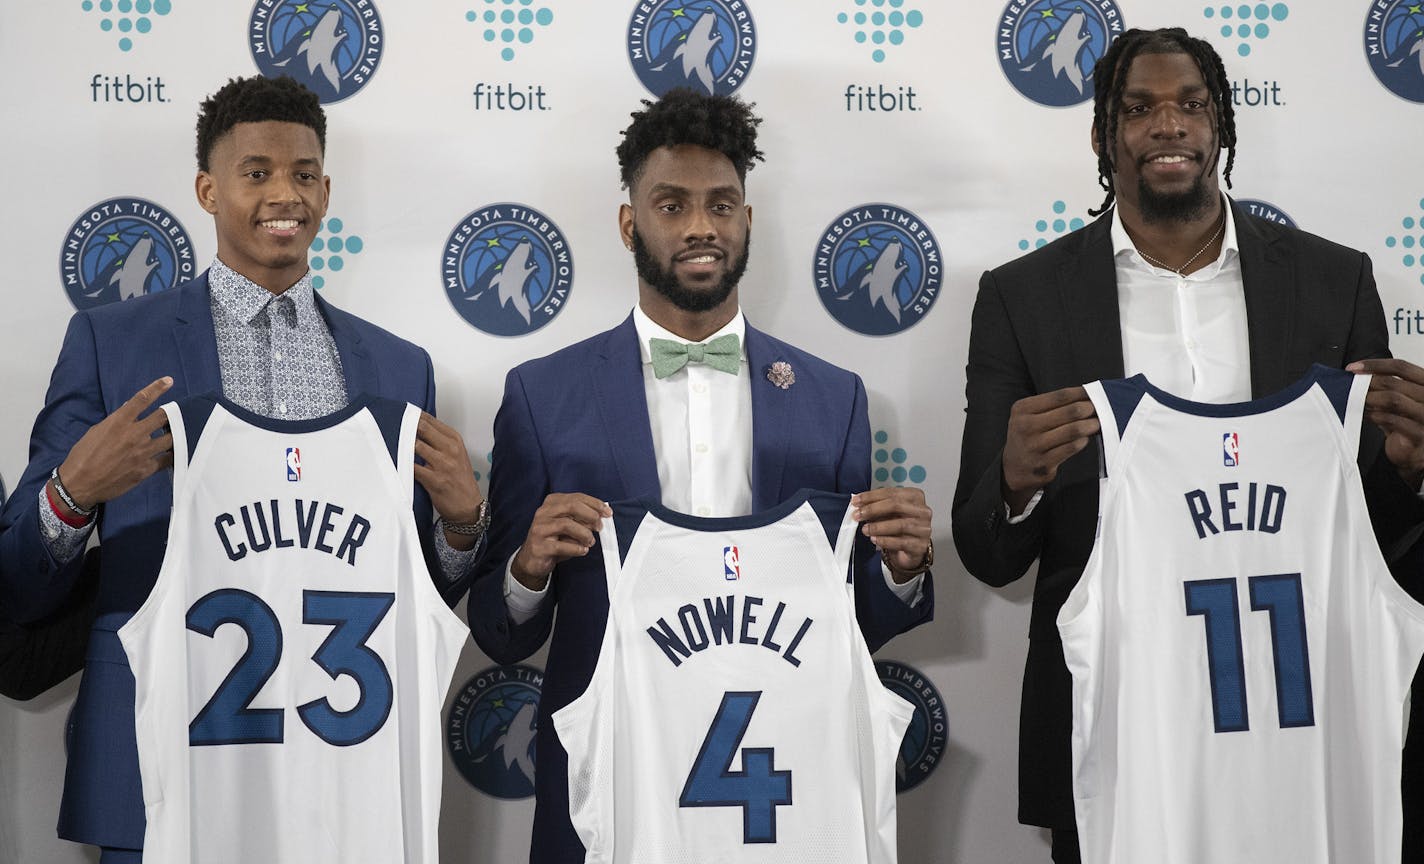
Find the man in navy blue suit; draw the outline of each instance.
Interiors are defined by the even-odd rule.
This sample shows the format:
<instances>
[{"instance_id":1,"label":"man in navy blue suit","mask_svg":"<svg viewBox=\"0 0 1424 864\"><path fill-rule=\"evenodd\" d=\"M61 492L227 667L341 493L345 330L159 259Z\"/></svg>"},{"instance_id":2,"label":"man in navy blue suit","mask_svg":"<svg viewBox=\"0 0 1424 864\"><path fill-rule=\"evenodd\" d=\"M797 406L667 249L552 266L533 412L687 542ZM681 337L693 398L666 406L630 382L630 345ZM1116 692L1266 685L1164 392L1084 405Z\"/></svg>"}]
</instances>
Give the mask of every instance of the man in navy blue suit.
<instances>
[{"instance_id":1,"label":"man in navy blue suit","mask_svg":"<svg viewBox=\"0 0 1424 864\"><path fill-rule=\"evenodd\" d=\"M773 507L802 487L853 493L864 532L856 551L854 584L858 617L871 649L932 617L931 512L920 489L870 490L870 435L865 391L859 377L753 329L742 317L736 292L747 262L751 209L744 201L745 174L762 155L755 145L758 120L740 100L675 90L634 115L617 153L630 201L619 208L620 231L638 272L638 303L629 319L612 330L511 370L496 421L490 495L501 504L491 524L489 552L478 567L469 606L474 639L498 663L517 662L537 650L552 633L537 730L536 810L531 855L534 862L583 862L584 851L569 821L565 754L548 718L582 692L593 674L609 602L598 556L587 555L610 500L652 498L675 510L705 516L739 516Z\"/></svg>"},{"instance_id":2,"label":"man in navy blue suit","mask_svg":"<svg viewBox=\"0 0 1424 864\"><path fill-rule=\"evenodd\" d=\"M328 206L329 178L323 173L325 118L316 96L288 78L232 80L203 104L198 123L196 192L200 205L214 217L219 249L209 272L175 289L75 314L70 323L32 439L30 464L0 517L0 604L20 621L38 620L64 604L79 580L81 551L96 524L102 550L96 617L88 648L84 676L69 730L69 760L59 826L60 837L103 847L103 864L140 862L145 823L134 731L134 680L115 632L148 596L163 558L171 500L171 477L158 471L172 462L171 440L155 402L213 391L263 416L302 420L330 414L362 392L410 402L433 412L436 399L430 358L422 349L326 303L313 289L306 254ZM426 413L416 436L416 519L433 580L451 605L465 592L484 525L485 508L460 434ZM443 530L435 533L432 504Z\"/></svg>"}]
</instances>

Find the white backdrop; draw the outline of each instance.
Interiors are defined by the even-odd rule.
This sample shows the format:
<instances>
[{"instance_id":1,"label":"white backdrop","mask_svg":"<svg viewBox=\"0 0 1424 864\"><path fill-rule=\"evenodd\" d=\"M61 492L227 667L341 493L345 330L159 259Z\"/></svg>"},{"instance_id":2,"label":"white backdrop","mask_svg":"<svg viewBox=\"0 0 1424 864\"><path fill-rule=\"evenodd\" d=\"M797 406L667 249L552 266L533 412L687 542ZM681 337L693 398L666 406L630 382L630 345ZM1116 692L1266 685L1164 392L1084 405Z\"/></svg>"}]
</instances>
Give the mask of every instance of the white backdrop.
<instances>
[{"instance_id":1,"label":"white backdrop","mask_svg":"<svg viewBox=\"0 0 1424 864\"><path fill-rule=\"evenodd\" d=\"M924 672L947 701L948 744L936 770L899 800L903 861L1047 862L1045 833L1016 824L1016 727L1031 578L991 591L964 574L953 553L948 521L961 429L969 313L979 273L1062 233L1102 199L1089 142L1090 102L1051 108L1024 96L1009 81L1034 58L999 63L1004 21L1085 7L1090 20L1145 28L1179 24L1216 44L1238 89L1236 195L1270 202L1302 227L1370 253L1399 356L1422 361L1424 173L1418 168L1424 106L1392 91L1371 71L1369 17L1382 26L1393 88L1424 101L1424 70L1408 52L1399 0L1234 5L1178 0L688 0L692 14L715 5L755 21L754 58L740 73L741 95L758 103L767 161L748 177L748 199L755 209L753 254L740 296L754 324L864 376L886 470L901 467L924 489L937 515L937 619L880 652ZM613 148L645 90L629 57L630 18L670 14L670 3L597 0L339 0L379 26L337 102L328 105L331 210L312 261L332 302L426 347L435 361L441 416L461 429L483 478L505 370L618 323L636 300L633 268L615 233L620 191ZM198 272L215 253L212 227L193 197L193 130L198 102L229 78L256 72L250 25L297 14L287 0L5 0L0 5L0 175L3 179L0 384L7 407L0 428L0 472L13 483L25 466L28 438L73 303L61 275L61 248L75 221L100 202L122 196L155 202L183 224ZM445 240L466 215L495 201L527 204L556 223L574 259L570 289L556 318L522 338L485 335L458 314L441 281ZM936 301L915 325L895 335L867 336L839 324L818 299L813 270L822 235L840 214L873 201L908 211L933 231L941 258ZM53 836L64 763L61 731L77 679L28 704L0 701L0 862L82 862L92 854ZM441 847L446 861L519 861L526 857L533 800L501 801L477 791L450 767L445 786ZM491 664L471 643L456 676L455 689Z\"/></svg>"}]
</instances>

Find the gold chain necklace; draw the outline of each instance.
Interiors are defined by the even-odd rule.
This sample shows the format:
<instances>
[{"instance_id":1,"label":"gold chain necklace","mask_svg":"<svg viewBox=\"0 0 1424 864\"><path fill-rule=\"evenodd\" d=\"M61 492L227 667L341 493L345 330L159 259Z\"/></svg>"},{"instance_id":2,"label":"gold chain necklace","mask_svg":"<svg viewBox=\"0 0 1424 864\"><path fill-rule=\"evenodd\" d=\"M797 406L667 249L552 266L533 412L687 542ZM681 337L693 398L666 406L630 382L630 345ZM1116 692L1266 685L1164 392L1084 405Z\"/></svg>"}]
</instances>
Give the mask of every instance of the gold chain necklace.
<instances>
[{"instance_id":1,"label":"gold chain necklace","mask_svg":"<svg viewBox=\"0 0 1424 864\"><path fill-rule=\"evenodd\" d=\"M1175 272L1178 276L1183 275L1183 271L1189 266L1219 239L1224 231L1226 219L1224 213L1221 223L1206 244L1190 257L1179 267L1175 268L1147 253L1139 248L1137 250L1140 255L1150 263L1163 269Z\"/></svg>"}]
</instances>

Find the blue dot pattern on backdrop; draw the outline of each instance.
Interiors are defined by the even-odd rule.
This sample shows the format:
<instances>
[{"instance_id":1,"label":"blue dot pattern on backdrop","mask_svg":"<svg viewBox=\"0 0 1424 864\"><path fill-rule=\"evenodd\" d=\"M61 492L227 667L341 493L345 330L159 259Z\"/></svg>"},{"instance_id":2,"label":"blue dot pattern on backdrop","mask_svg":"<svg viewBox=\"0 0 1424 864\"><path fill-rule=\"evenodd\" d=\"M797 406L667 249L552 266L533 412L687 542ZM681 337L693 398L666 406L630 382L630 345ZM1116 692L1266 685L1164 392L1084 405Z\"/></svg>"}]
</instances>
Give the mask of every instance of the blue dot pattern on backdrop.
<instances>
[{"instance_id":1,"label":"blue dot pattern on backdrop","mask_svg":"<svg viewBox=\"0 0 1424 864\"><path fill-rule=\"evenodd\" d=\"M868 14L864 11L855 11L853 15L847 10L836 13L836 21L841 24L854 23L857 28L864 28L868 24L876 28L890 28L873 30L857 29L853 34L853 39L858 44L872 43L876 46L899 46L905 43L906 33L905 28L918 28L923 22L923 13L916 9L901 12L898 8L904 5L904 0L889 0L888 5L895 10L889 13L877 11ZM870 54L874 63L883 63L889 55L884 47L875 47ZM887 6L887 0L876 0L870 4L877 7ZM854 6L866 6L865 0L854 0Z\"/></svg>"},{"instance_id":2,"label":"blue dot pattern on backdrop","mask_svg":"<svg viewBox=\"0 0 1424 864\"><path fill-rule=\"evenodd\" d=\"M133 35L150 33L153 27L153 21L149 14L166 15L171 11L171 0L96 0L81 0L81 9L85 12L99 11L103 13L119 12L119 17L103 17L99 19L98 26L102 32L109 33L116 31L124 35L116 41L121 51L129 53L135 46ZM135 17L128 17L133 12Z\"/></svg>"},{"instance_id":3,"label":"blue dot pattern on backdrop","mask_svg":"<svg viewBox=\"0 0 1424 864\"><path fill-rule=\"evenodd\" d=\"M1031 241L1026 238L1018 240L1018 248L1022 251L1027 251L1033 248L1041 248L1046 245L1053 239L1049 235L1050 227L1054 236L1062 235L1069 231L1075 231L1083 227L1085 223L1081 218L1076 217L1066 220L1062 218L1055 218L1050 221L1047 217L1036 220L1033 227L1039 236ZM1066 213L1067 207L1066 202L1059 200L1052 202L1051 209L1053 213L1061 216Z\"/></svg>"},{"instance_id":4,"label":"blue dot pattern on backdrop","mask_svg":"<svg viewBox=\"0 0 1424 864\"><path fill-rule=\"evenodd\" d=\"M501 29L488 26L481 33L485 42L501 42L505 44L500 51L500 58L506 62L514 60L516 53L514 43L528 45L533 43L536 33L534 26L547 28L553 21L553 11L545 6L537 9L526 8L520 9L506 8L501 11L487 9L481 17L475 10L466 11L465 20L472 22L482 19L487 26L499 22L509 26L517 22L520 26L518 30L507 26ZM533 0L518 0L519 6L530 7ZM501 0L506 7L513 6L516 0ZM488 4L494 4L496 0L484 0Z\"/></svg>"},{"instance_id":5,"label":"blue dot pattern on backdrop","mask_svg":"<svg viewBox=\"0 0 1424 864\"><path fill-rule=\"evenodd\" d=\"M928 476L927 469L921 465L909 465L909 453L903 447L889 447L889 433L885 430L877 430L873 437L877 447L873 455L874 462L876 466L873 475L875 482L882 484L891 483L902 485L908 482L915 484L922 484Z\"/></svg>"},{"instance_id":6,"label":"blue dot pattern on backdrop","mask_svg":"<svg viewBox=\"0 0 1424 864\"><path fill-rule=\"evenodd\" d=\"M1215 6L1206 6L1203 10L1204 18L1211 19L1217 17L1227 20L1234 18L1240 19L1242 23L1238 26L1223 24L1220 29L1221 37L1229 39L1235 37L1243 40L1237 46L1237 53L1243 57L1250 56L1252 49L1252 40L1259 42L1268 38L1272 28L1265 22L1272 20L1277 22L1284 21L1290 13L1288 4L1281 2L1273 5L1259 3L1254 6L1246 5L1233 6L1229 5ZM1253 20L1257 22L1253 25L1248 22Z\"/></svg>"},{"instance_id":7,"label":"blue dot pattern on backdrop","mask_svg":"<svg viewBox=\"0 0 1424 864\"><path fill-rule=\"evenodd\" d=\"M332 217L319 224L319 236L313 239L309 250L314 254L310 256L309 263L312 271L340 272L348 261L339 254L344 252L346 256L359 254L364 247L363 239L356 235L343 236L344 224L340 218ZM320 290L326 283L325 276L313 275L313 288Z\"/></svg>"},{"instance_id":8,"label":"blue dot pattern on backdrop","mask_svg":"<svg viewBox=\"0 0 1424 864\"><path fill-rule=\"evenodd\" d=\"M1404 216L1400 223L1404 231L1400 234L1387 236L1384 240L1384 246L1389 249L1401 248L1405 250L1424 249L1424 233L1417 237L1412 233L1417 227L1424 228L1424 199L1420 199L1419 206L1421 212L1420 216ZM1413 268L1417 266L1424 270L1424 254L1417 254L1413 252L1403 252L1400 259L1405 268ZM1419 275L1419 282L1424 285L1424 272Z\"/></svg>"}]
</instances>

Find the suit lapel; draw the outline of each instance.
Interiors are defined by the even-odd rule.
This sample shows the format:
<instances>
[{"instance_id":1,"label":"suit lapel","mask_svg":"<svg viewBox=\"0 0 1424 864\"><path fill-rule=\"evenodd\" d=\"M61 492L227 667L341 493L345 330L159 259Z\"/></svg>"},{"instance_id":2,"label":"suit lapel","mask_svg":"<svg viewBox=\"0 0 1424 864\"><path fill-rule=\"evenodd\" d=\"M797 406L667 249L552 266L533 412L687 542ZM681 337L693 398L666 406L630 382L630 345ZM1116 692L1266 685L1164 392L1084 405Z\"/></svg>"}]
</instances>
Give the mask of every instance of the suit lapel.
<instances>
[{"instance_id":1,"label":"suit lapel","mask_svg":"<svg viewBox=\"0 0 1424 864\"><path fill-rule=\"evenodd\" d=\"M643 378L642 361L637 335L631 314L621 325L605 334L601 344L595 350L597 354L588 371L594 395L619 477L623 484L624 497L660 500L661 496Z\"/></svg>"},{"instance_id":2,"label":"suit lapel","mask_svg":"<svg viewBox=\"0 0 1424 864\"><path fill-rule=\"evenodd\" d=\"M317 308L326 320L340 359L348 400L353 400L362 393L378 393L378 375L376 365L365 348L360 333L350 325L349 316L332 306L319 294L314 294Z\"/></svg>"},{"instance_id":3,"label":"suit lapel","mask_svg":"<svg viewBox=\"0 0 1424 864\"><path fill-rule=\"evenodd\" d=\"M765 373L774 362L786 360L773 340L748 324L745 330L745 341L751 390L753 434L751 475L754 513L771 508L780 502L787 450L791 434L791 421L798 391L794 386L784 390L771 383Z\"/></svg>"},{"instance_id":4,"label":"suit lapel","mask_svg":"<svg viewBox=\"0 0 1424 864\"><path fill-rule=\"evenodd\" d=\"M1072 383L1080 384L1099 379L1123 378L1124 366L1115 268L1112 249L1111 212L1099 218L1084 231L1082 248L1075 254L1070 255L1059 271L1059 288L1062 311L1077 367L1073 370Z\"/></svg>"},{"instance_id":5,"label":"suit lapel","mask_svg":"<svg viewBox=\"0 0 1424 864\"><path fill-rule=\"evenodd\" d=\"M1273 237L1266 234L1262 225L1247 215L1233 203L1232 208L1240 254L1241 272L1247 317L1252 396L1257 397L1267 395L1287 385L1288 365L1292 359L1286 356L1287 346L1291 344L1292 330L1295 322L1294 263L1279 252Z\"/></svg>"},{"instance_id":6,"label":"suit lapel","mask_svg":"<svg viewBox=\"0 0 1424 864\"><path fill-rule=\"evenodd\" d=\"M221 392L221 379L207 274L205 273L189 285L181 289L173 331L182 379L182 393L174 392L174 396Z\"/></svg>"}]
</instances>

